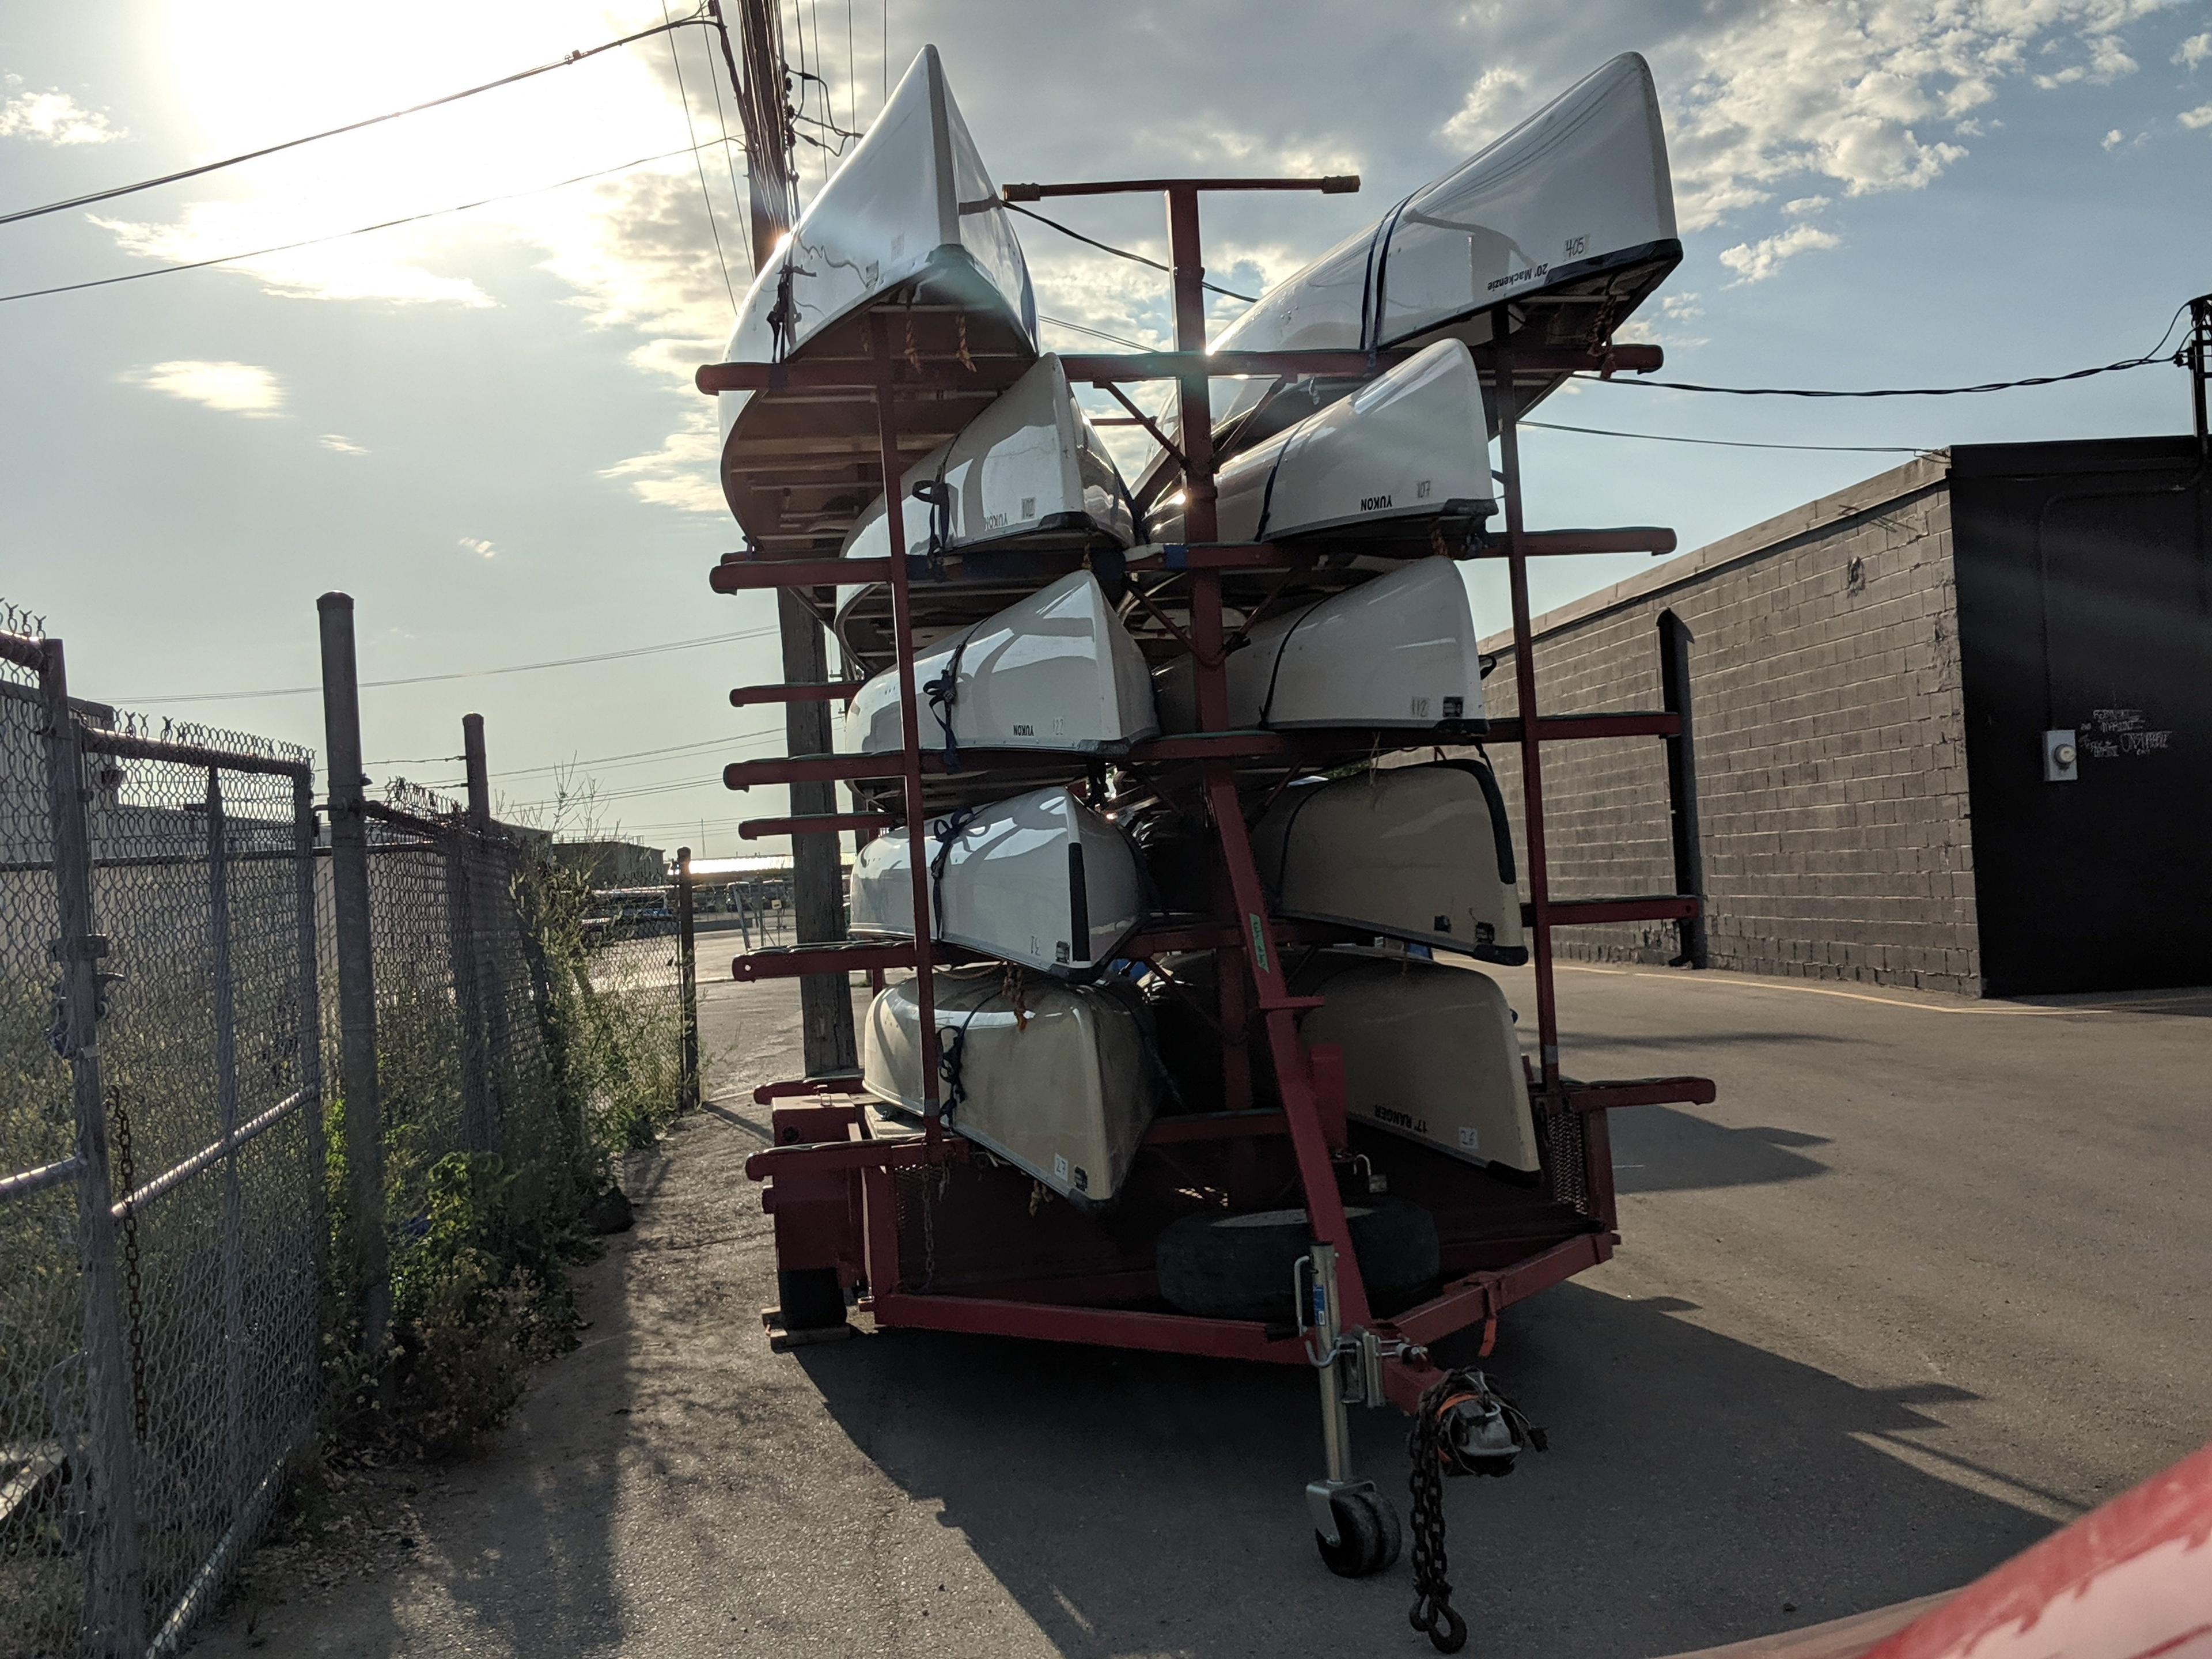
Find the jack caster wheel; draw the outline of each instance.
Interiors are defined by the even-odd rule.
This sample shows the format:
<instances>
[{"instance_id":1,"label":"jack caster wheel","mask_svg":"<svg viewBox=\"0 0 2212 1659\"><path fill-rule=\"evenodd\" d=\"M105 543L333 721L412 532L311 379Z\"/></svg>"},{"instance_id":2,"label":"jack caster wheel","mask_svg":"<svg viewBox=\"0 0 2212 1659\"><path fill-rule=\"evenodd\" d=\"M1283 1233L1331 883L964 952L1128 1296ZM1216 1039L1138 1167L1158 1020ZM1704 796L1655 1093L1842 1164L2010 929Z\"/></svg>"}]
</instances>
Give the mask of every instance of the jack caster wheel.
<instances>
[{"instance_id":1,"label":"jack caster wheel","mask_svg":"<svg viewBox=\"0 0 2212 1659\"><path fill-rule=\"evenodd\" d=\"M1336 1575L1350 1578L1370 1576L1385 1571L1397 1561L1402 1546L1402 1529L1395 1509L1388 1499L1372 1490L1334 1493L1329 1500L1340 1541L1333 1547L1318 1531L1316 1534L1316 1547L1326 1565Z\"/></svg>"}]
</instances>

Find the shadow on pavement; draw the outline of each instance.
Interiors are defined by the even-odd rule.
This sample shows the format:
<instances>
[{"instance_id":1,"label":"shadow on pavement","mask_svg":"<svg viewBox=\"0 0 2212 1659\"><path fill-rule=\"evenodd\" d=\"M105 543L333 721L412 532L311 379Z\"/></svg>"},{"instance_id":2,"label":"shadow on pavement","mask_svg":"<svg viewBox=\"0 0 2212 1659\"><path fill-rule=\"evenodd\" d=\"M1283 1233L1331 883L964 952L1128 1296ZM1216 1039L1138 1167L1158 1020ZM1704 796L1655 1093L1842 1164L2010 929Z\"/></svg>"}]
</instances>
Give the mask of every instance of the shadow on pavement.
<instances>
[{"instance_id":1,"label":"shadow on pavement","mask_svg":"<svg viewBox=\"0 0 2212 1659\"><path fill-rule=\"evenodd\" d=\"M1668 1107L1639 1107L1609 1114L1618 1191L1626 1193L1694 1190L1797 1181L1826 1174L1829 1166L1796 1150L1828 1145L1825 1137L1768 1126L1735 1127L1713 1123L1691 1112Z\"/></svg>"},{"instance_id":2,"label":"shadow on pavement","mask_svg":"<svg viewBox=\"0 0 2212 1659\"><path fill-rule=\"evenodd\" d=\"M1492 1378L1551 1431L1553 1449L1503 1481L1457 1481L1448 1488L1451 1576L1477 1651L1491 1656L1648 1655L1747 1638L1945 1589L1973 1577L2051 1529L2047 1522L1911 1468L1868 1443L1933 1425L1915 1406L1971 1397L1954 1389L1871 1390L1698 1328L1682 1302L1633 1302L1569 1285L1509 1314ZM1302 1371L1037 1343L891 1332L797 1356L844 1431L913 1499L942 1504L941 1514L1064 1654L1425 1654L1428 1648L1406 1625L1409 1565L1365 1582L1333 1579L1317 1560L1303 1516L1301 1486L1320 1471L1316 1383ZM1403 1418L1383 1412L1357 1414L1357 1455L1405 1512Z\"/></svg>"}]
</instances>

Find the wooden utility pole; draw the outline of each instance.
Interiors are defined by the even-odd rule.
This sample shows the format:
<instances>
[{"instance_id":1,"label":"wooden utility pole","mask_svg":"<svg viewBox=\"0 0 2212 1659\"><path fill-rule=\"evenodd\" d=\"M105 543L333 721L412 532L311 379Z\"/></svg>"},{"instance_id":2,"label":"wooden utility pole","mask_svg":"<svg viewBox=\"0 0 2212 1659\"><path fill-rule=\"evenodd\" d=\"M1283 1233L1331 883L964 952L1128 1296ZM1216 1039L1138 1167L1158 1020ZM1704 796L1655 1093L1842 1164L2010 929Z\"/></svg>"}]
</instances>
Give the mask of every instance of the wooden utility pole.
<instances>
[{"instance_id":1,"label":"wooden utility pole","mask_svg":"<svg viewBox=\"0 0 2212 1659\"><path fill-rule=\"evenodd\" d=\"M767 0L733 0L740 44L734 48L718 0L708 1L743 121L748 155L750 248L755 273L769 268L797 221L797 201L788 76L783 56L779 9ZM793 836L793 892L798 938L810 943L845 938L844 885L838 835L803 835ZM801 978L804 1059L807 1075L820 1076L855 1070L858 1060L848 981L842 974ZM813 612L791 590L778 590L783 681L791 684L823 683L828 678L825 633ZM830 704L797 701L785 705L787 750L793 755L828 753L832 748ZM823 815L836 811L834 783L820 782L788 785L793 816Z\"/></svg>"}]
</instances>

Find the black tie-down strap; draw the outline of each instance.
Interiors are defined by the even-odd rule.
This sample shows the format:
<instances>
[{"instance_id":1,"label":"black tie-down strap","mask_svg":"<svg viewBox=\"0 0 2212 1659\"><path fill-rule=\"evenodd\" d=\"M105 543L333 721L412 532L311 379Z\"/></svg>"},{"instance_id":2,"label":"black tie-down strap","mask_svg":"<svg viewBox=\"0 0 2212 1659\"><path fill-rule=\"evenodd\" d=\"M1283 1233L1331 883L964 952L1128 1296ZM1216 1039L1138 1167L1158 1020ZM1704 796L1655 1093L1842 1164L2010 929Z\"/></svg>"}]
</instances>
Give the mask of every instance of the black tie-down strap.
<instances>
[{"instance_id":1,"label":"black tie-down strap","mask_svg":"<svg viewBox=\"0 0 2212 1659\"><path fill-rule=\"evenodd\" d=\"M951 774L960 770L958 744L952 726L958 699L958 682L964 649L975 631L971 627L956 644L942 673L925 683L921 691L940 728L945 769Z\"/></svg>"},{"instance_id":2,"label":"black tie-down strap","mask_svg":"<svg viewBox=\"0 0 2212 1659\"><path fill-rule=\"evenodd\" d=\"M929 864L933 910L933 934L942 929L944 918L942 881L949 863L954 844L968 826L979 814L981 809L978 807L961 810L938 822L934 831L936 848Z\"/></svg>"},{"instance_id":3,"label":"black tie-down strap","mask_svg":"<svg viewBox=\"0 0 2212 1659\"><path fill-rule=\"evenodd\" d=\"M1415 1595L1408 1621L1441 1653L1457 1653L1466 1644L1468 1625L1452 1605L1446 1553L1443 1482L1445 1477L1473 1474L1502 1475L1511 1472L1518 1449L1546 1450L1548 1439L1512 1402L1489 1388L1482 1372L1455 1370L1446 1374L1422 1395L1409 1438L1412 1549Z\"/></svg>"},{"instance_id":4,"label":"black tie-down strap","mask_svg":"<svg viewBox=\"0 0 2212 1659\"><path fill-rule=\"evenodd\" d=\"M941 472L938 477L918 482L912 487L911 495L929 507L929 537L927 555L928 572L933 580L945 579L945 559L951 544L952 492ZM896 555L903 556L906 549L894 550Z\"/></svg>"}]
</instances>

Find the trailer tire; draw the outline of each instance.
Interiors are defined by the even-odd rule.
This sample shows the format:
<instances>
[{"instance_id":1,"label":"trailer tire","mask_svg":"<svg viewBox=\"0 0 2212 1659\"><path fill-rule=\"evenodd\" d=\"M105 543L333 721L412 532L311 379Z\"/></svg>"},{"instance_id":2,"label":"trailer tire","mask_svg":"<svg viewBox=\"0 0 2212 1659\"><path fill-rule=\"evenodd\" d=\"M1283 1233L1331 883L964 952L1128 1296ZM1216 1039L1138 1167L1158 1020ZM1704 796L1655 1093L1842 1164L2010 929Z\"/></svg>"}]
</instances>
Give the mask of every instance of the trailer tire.
<instances>
[{"instance_id":1,"label":"trailer tire","mask_svg":"<svg viewBox=\"0 0 2212 1659\"><path fill-rule=\"evenodd\" d=\"M846 1304L836 1268L780 1269L777 1277L781 1322L787 1331L816 1330L837 1327L846 1322Z\"/></svg>"},{"instance_id":2,"label":"trailer tire","mask_svg":"<svg viewBox=\"0 0 2212 1659\"><path fill-rule=\"evenodd\" d=\"M1156 1251L1162 1297L1186 1313L1208 1317L1278 1322L1297 1314L1291 1282L1294 1266L1311 1248L1311 1231L1304 1209L1286 1209L1237 1214L1210 1211L1182 1218L1163 1231ZM1440 1250L1434 1218L1422 1207L1402 1200L1358 1200L1346 1206L1352 1242L1371 1301L1380 1304L1403 1299L1434 1281L1440 1272Z\"/></svg>"}]
</instances>

